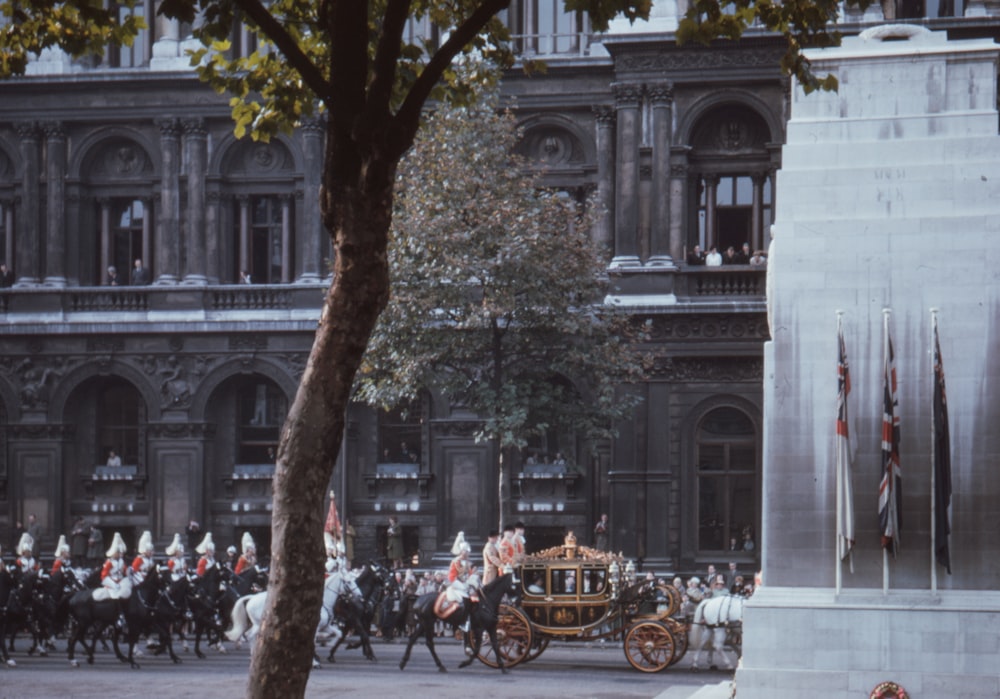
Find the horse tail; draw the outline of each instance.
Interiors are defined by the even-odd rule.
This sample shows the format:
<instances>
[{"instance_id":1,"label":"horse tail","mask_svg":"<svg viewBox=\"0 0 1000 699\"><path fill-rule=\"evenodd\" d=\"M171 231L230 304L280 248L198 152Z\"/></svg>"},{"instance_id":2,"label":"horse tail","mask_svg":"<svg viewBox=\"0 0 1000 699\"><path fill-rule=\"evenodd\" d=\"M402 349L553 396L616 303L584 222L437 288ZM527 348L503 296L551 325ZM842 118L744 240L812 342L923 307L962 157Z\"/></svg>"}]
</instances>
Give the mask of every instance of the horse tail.
<instances>
[{"instance_id":1,"label":"horse tail","mask_svg":"<svg viewBox=\"0 0 1000 699\"><path fill-rule=\"evenodd\" d=\"M236 643L250 627L250 621L249 616L246 610L246 605L252 596L247 595L242 597L236 602L230 615L232 623L231 629L225 633L228 640Z\"/></svg>"}]
</instances>

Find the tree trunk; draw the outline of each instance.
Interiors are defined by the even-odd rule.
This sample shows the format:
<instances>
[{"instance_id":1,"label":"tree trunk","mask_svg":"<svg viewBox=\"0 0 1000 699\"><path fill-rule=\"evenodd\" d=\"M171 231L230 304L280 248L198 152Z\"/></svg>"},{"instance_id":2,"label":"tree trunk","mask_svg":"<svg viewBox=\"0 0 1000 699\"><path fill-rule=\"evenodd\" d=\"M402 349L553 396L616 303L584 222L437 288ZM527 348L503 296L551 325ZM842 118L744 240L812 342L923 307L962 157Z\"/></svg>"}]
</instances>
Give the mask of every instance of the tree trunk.
<instances>
[{"instance_id":1,"label":"tree trunk","mask_svg":"<svg viewBox=\"0 0 1000 699\"><path fill-rule=\"evenodd\" d=\"M393 164L366 161L355 169L366 174L359 178L331 166L331 150L328 146L322 202L324 221L333 236L336 257L333 282L327 293L311 354L281 434L275 472L272 523L272 550L268 602L259 636L254 647L246 696L252 699L304 697L314 651L313 634L303 636L301 630L317 628L322 598L324 547L322 534L324 522L323 501L342 440L353 381L375 324L388 298L389 284L386 250L392 205Z\"/></svg>"}]
</instances>

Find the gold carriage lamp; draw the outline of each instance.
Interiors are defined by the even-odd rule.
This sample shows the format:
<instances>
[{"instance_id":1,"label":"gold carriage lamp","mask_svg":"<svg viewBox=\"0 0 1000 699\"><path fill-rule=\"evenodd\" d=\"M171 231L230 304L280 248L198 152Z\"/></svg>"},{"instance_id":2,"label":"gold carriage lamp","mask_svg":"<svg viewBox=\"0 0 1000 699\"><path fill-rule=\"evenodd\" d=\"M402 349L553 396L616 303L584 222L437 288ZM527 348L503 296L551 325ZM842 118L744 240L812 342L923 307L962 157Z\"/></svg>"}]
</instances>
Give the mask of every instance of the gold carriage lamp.
<instances>
[{"instance_id":1,"label":"gold carriage lamp","mask_svg":"<svg viewBox=\"0 0 1000 699\"><path fill-rule=\"evenodd\" d=\"M634 562L630 559L625 566L625 579L627 584L631 585L635 581L636 569Z\"/></svg>"},{"instance_id":2,"label":"gold carriage lamp","mask_svg":"<svg viewBox=\"0 0 1000 699\"><path fill-rule=\"evenodd\" d=\"M619 589L621 573L620 567L616 561L612 560L608 567L608 571L611 588L611 598L617 598Z\"/></svg>"}]
</instances>

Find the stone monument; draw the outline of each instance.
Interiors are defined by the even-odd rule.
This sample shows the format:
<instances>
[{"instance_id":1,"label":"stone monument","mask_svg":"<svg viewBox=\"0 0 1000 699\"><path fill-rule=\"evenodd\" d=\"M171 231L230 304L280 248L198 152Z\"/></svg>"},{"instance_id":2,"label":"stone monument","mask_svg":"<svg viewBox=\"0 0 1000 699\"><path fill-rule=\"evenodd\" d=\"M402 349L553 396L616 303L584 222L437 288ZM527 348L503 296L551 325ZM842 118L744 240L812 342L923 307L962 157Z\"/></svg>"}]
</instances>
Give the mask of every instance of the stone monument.
<instances>
[{"instance_id":1,"label":"stone monument","mask_svg":"<svg viewBox=\"0 0 1000 699\"><path fill-rule=\"evenodd\" d=\"M944 34L909 25L876 26L836 48L806 52L817 74L838 76L839 92L795 93L776 188L776 213L768 275L768 305L772 340L765 346L762 549L763 583L745 610L742 666L735 675L738 699L865 697L882 682L895 682L913 697L1000 697L1000 643L1000 351L1000 142L997 107L997 63L1000 47L989 40L948 41ZM951 575L935 562L931 549L932 396L931 308L936 309L947 389L952 467ZM881 474L884 308L895 350L903 500L898 556L885 555L880 541L878 491ZM838 562L836 518L837 318L841 314L852 383L849 405L856 454L851 475L856 529L853 562Z\"/></svg>"}]
</instances>

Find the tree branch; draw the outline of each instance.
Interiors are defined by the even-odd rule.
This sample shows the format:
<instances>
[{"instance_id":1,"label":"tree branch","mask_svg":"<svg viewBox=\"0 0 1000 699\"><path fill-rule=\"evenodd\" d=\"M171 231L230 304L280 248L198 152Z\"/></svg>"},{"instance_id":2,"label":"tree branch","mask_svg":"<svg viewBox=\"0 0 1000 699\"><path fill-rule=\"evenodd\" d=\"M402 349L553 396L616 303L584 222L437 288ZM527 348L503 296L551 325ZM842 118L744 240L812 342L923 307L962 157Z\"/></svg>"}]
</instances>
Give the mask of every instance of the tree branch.
<instances>
[{"instance_id":1,"label":"tree branch","mask_svg":"<svg viewBox=\"0 0 1000 699\"><path fill-rule=\"evenodd\" d=\"M490 20L493 16L509 6L510 0L485 0L470 16L454 29L447 40L432 57L412 86L403 103L393 120L399 137L395 143L400 157L411 144L419 124L421 111L431 91L440 79L447 67L466 45L474 39Z\"/></svg>"},{"instance_id":2,"label":"tree branch","mask_svg":"<svg viewBox=\"0 0 1000 699\"><path fill-rule=\"evenodd\" d=\"M410 11L412 0L388 0L382 23L378 45L372 67L373 78L369 88L367 113L373 119L380 120L382 116L387 114L397 71L397 63L401 50L402 36Z\"/></svg>"},{"instance_id":3,"label":"tree branch","mask_svg":"<svg viewBox=\"0 0 1000 699\"><path fill-rule=\"evenodd\" d=\"M283 26L259 0L235 0L238 7L271 39L287 60L299 73L312 91L326 103L332 95L331 83L325 79L321 70L301 49L297 40L290 35Z\"/></svg>"}]
</instances>

